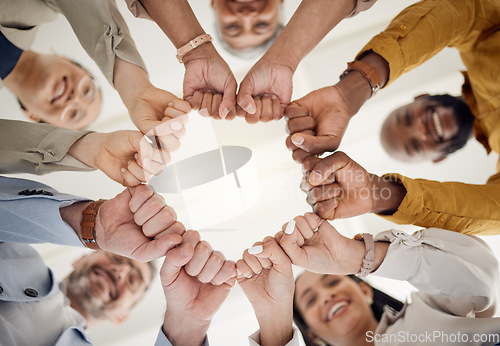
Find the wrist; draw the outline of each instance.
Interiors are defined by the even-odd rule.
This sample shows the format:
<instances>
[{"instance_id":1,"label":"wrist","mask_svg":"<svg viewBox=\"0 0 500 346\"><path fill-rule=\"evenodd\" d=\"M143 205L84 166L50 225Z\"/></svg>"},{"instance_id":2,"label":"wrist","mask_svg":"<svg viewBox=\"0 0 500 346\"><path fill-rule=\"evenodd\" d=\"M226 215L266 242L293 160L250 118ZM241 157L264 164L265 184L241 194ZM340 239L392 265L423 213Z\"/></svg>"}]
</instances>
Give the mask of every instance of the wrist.
<instances>
[{"instance_id":1,"label":"wrist","mask_svg":"<svg viewBox=\"0 0 500 346\"><path fill-rule=\"evenodd\" d=\"M74 231L80 240L81 238L81 230L82 212L87 208L91 201L84 202L78 202L66 207L60 208L60 213L62 220L66 222Z\"/></svg>"},{"instance_id":2,"label":"wrist","mask_svg":"<svg viewBox=\"0 0 500 346\"><path fill-rule=\"evenodd\" d=\"M362 75L359 71L353 70L334 86L338 91L346 107L348 113L351 117L355 115L366 101L370 98L372 94L372 90L370 85L366 78Z\"/></svg>"},{"instance_id":3,"label":"wrist","mask_svg":"<svg viewBox=\"0 0 500 346\"><path fill-rule=\"evenodd\" d=\"M286 44L283 48L279 44L277 45L273 44L261 59L262 62L266 62L272 64L281 65L288 68L292 71L292 74L294 74L299 64L303 57L297 56L294 54L293 50L288 49Z\"/></svg>"},{"instance_id":4,"label":"wrist","mask_svg":"<svg viewBox=\"0 0 500 346\"><path fill-rule=\"evenodd\" d=\"M372 181L376 183L372 189L373 193L374 204L371 212L374 213L390 215L395 213L406 195L406 191L405 186L401 184L390 180L390 177L379 177L375 175L372 175Z\"/></svg>"},{"instance_id":5,"label":"wrist","mask_svg":"<svg viewBox=\"0 0 500 346\"><path fill-rule=\"evenodd\" d=\"M105 134L99 133L89 133L76 141L69 149L68 154L70 155L79 161L93 168L97 169L95 159L99 150L102 139Z\"/></svg>"},{"instance_id":6,"label":"wrist","mask_svg":"<svg viewBox=\"0 0 500 346\"><path fill-rule=\"evenodd\" d=\"M271 345L285 345L293 338L293 310L287 306L286 309L279 310L279 313L274 314L270 314L268 309L263 316L267 316L267 318L262 318L258 319L260 331L260 343L262 346Z\"/></svg>"},{"instance_id":7,"label":"wrist","mask_svg":"<svg viewBox=\"0 0 500 346\"><path fill-rule=\"evenodd\" d=\"M166 314L162 329L164 333L173 346L199 346L203 344L211 321L198 321L187 318L177 319L172 319Z\"/></svg>"},{"instance_id":8,"label":"wrist","mask_svg":"<svg viewBox=\"0 0 500 346\"><path fill-rule=\"evenodd\" d=\"M220 57L212 42L208 42L195 48L183 56L182 60L183 60L184 65L186 65L191 61L201 59L220 58Z\"/></svg>"}]
</instances>

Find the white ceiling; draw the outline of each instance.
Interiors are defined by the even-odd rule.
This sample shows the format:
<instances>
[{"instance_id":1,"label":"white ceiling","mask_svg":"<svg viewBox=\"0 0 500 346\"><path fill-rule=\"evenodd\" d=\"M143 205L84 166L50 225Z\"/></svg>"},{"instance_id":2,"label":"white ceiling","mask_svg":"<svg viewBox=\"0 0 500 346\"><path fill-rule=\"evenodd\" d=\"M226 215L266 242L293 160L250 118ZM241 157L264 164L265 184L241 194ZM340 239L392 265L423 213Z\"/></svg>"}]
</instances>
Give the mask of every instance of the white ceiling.
<instances>
[{"instance_id":1,"label":"white ceiling","mask_svg":"<svg viewBox=\"0 0 500 346\"><path fill-rule=\"evenodd\" d=\"M496 153L487 156L483 148L473 140L459 153L436 165L429 163L414 165L404 164L391 160L382 149L378 140L379 128L383 119L391 110L424 92L459 94L462 78L458 71L463 68L457 52L447 49L415 71L409 73L378 94L352 120L340 148L370 171L379 174L396 171L409 176L439 180L452 180L481 184L494 172L497 158ZM202 237L210 242L214 248L223 251L227 258L237 260L243 251L257 241L280 230L283 223L310 210L305 201L305 196L298 188L302 169L292 159L284 144L286 136L284 120L265 124L247 125L241 118L230 121L212 121L219 145L241 145L251 149L260 181L260 198L257 204L241 215L219 224L215 228L234 229L235 231L202 233ZM370 11L340 23L301 64L294 78L294 100L315 89L336 83L347 62L352 60L358 51L371 37L385 28L392 17L414 1L408 0L386 0L378 2ZM60 17L56 22L47 24L39 31L34 49L41 52L54 51L81 61L102 80L104 97L103 112L91 129L99 131L134 129L117 94L107 83L80 46L65 19ZM174 48L155 23L133 18L120 0L119 5L148 68L153 84L182 96L183 67L176 61ZM96 345L144 345L153 343L162 320L164 305L160 286L158 280L129 322L115 329L107 325L95 328L90 334ZM213 345L245 345L247 336L258 327L250 307L239 287L235 287L214 320L208 335ZM61 191L91 198L111 198L122 190L121 186L111 181L100 172L84 173L71 173L63 172L39 177L28 175L21 176L49 184ZM347 237L360 232L376 233L391 228L413 230L414 226L397 226L371 214L360 217L332 222ZM49 264L61 278L70 270L71 259L78 256L83 250L47 245L37 246ZM0 93L0 116L6 118L23 119L14 99L4 88ZM193 8L205 30L210 33L215 26L208 0L192 2ZM216 42L219 51L231 66L237 79L241 80L253 63L229 56ZM403 299L407 294L408 285L386 280L375 280L382 288ZM285 0L284 5L285 18L290 18L300 0ZM485 238L500 254L500 236Z\"/></svg>"}]
</instances>

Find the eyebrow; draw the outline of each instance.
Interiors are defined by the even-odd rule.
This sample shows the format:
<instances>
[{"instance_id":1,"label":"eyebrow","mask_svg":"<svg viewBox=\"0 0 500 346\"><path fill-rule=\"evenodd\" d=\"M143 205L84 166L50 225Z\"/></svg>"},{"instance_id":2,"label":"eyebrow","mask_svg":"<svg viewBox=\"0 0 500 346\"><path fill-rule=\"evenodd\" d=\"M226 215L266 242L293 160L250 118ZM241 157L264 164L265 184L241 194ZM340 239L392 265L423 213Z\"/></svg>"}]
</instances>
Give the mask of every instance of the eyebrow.
<instances>
[{"instance_id":1,"label":"eyebrow","mask_svg":"<svg viewBox=\"0 0 500 346\"><path fill-rule=\"evenodd\" d=\"M311 287L307 289L301 294L300 299L301 299L306 295L313 289ZM320 277L320 281L322 281L330 275L327 274L323 274L321 278Z\"/></svg>"}]
</instances>

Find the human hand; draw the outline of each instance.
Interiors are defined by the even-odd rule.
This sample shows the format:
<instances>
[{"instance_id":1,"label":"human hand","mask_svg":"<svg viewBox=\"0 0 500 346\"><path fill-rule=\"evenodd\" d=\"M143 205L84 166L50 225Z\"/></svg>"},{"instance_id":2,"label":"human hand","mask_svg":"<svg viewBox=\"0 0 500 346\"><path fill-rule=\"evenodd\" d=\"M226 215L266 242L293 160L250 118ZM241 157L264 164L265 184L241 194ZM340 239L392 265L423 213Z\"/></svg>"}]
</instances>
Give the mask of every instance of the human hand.
<instances>
[{"instance_id":1,"label":"human hand","mask_svg":"<svg viewBox=\"0 0 500 346\"><path fill-rule=\"evenodd\" d=\"M113 180L125 186L137 186L143 182L147 182L152 176L161 172L163 168L160 152L152 147L140 132L136 131L117 131L109 133L90 133L82 137L73 144L67 153L81 162L89 166L100 170Z\"/></svg>"},{"instance_id":2,"label":"human hand","mask_svg":"<svg viewBox=\"0 0 500 346\"><path fill-rule=\"evenodd\" d=\"M256 242L253 248L245 250L241 259L237 261L238 282L253 307L260 326L260 333L261 345L284 345L290 341L293 335L292 325L293 311L294 279L290 260L277 243L273 237L267 237L261 242Z\"/></svg>"},{"instance_id":3,"label":"human hand","mask_svg":"<svg viewBox=\"0 0 500 346\"><path fill-rule=\"evenodd\" d=\"M292 155L295 161L302 162L307 157L323 153L327 151L333 151L337 149L340 143L351 117L356 114L349 110L349 107L337 86L330 86L312 92L300 99L293 102L286 110L286 115L288 119L287 128L290 134L286 140L286 144L289 149L293 151Z\"/></svg>"},{"instance_id":4,"label":"human hand","mask_svg":"<svg viewBox=\"0 0 500 346\"><path fill-rule=\"evenodd\" d=\"M371 212L378 213L392 213L396 210L406 194L406 190L403 185L390 181L390 178L381 177L369 173L362 167L343 152L336 152L331 155L322 159L310 157L305 160L303 165L306 172L300 188L307 193L307 201L313 208L314 212L323 218L331 220L356 216Z\"/></svg>"},{"instance_id":5,"label":"human hand","mask_svg":"<svg viewBox=\"0 0 500 346\"><path fill-rule=\"evenodd\" d=\"M188 118L187 113L191 112L191 107L188 102L180 99L171 93L165 90L159 89L149 83L142 90L128 105L131 119L141 132L151 139L158 138L163 150L162 155L166 155L164 159L166 165L170 158L168 152L174 151L180 149L180 143L179 139L185 134L185 128Z\"/></svg>"},{"instance_id":6,"label":"human hand","mask_svg":"<svg viewBox=\"0 0 500 346\"><path fill-rule=\"evenodd\" d=\"M244 117L248 123L255 123L259 121L266 122L272 120L278 120L283 116L285 107L290 103L293 86L293 75L294 71L289 67L276 61L270 60L263 57L250 70L240 84L237 100L240 109L237 114Z\"/></svg>"},{"instance_id":7,"label":"human hand","mask_svg":"<svg viewBox=\"0 0 500 346\"><path fill-rule=\"evenodd\" d=\"M155 193L146 185L140 185L136 187L126 189L114 198L106 201L99 208L95 223L96 239L99 247L103 250L142 261L148 261L162 257L167 251L181 242L181 236L185 231L183 225L176 221L177 216L174 210L165 203L164 198Z\"/></svg>"},{"instance_id":8,"label":"human hand","mask_svg":"<svg viewBox=\"0 0 500 346\"><path fill-rule=\"evenodd\" d=\"M352 274L358 272L364 253L364 243L350 239L341 235L338 231L325 220L312 213L307 213L302 216L298 216L288 223L284 224L282 232L277 233L275 237L292 262L292 263L310 271L322 274Z\"/></svg>"},{"instance_id":9,"label":"human hand","mask_svg":"<svg viewBox=\"0 0 500 346\"><path fill-rule=\"evenodd\" d=\"M183 244L167 252L160 273L161 281L167 305L163 327L165 334L173 345L201 345L206 336L207 330L214 315L226 298L235 281L235 267L234 262L225 260L221 252L213 251L208 243L200 240L199 232L193 231L187 231L183 236Z\"/></svg>"},{"instance_id":10,"label":"human hand","mask_svg":"<svg viewBox=\"0 0 500 346\"><path fill-rule=\"evenodd\" d=\"M212 46L207 44L199 47L188 55L185 60L184 92L184 99L188 101L195 110L200 110L200 114L204 116L209 116L218 119L233 119L236 114L236 96L237 82L231 70L228 65L220 56Z\"/></svg>"}]
</instances>

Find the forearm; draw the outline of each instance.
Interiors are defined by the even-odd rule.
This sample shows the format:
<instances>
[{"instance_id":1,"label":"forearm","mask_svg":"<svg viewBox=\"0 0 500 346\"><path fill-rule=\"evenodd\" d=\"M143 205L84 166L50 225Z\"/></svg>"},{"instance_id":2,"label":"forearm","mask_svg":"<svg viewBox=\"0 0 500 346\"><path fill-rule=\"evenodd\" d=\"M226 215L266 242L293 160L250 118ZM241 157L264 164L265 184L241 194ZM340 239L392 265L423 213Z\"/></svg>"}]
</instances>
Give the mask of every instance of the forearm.
<instances>
[{"instance_id":1,"label":"forearm","mask_svg":"<svg viewBox=\"0 0 500 346\"><path fill-rule=\"evenodd\" d=\"M72 156L81 162L89 166L97 169L95 159L101 146L102 140L106 135L102 133L89 133L78 140L72 145L68 152Z\"/></svg>"},{"instance_id":2,"label":"forearm","mask_svg":"<svg viewBox=\"0 0 500 346\"><path fill-rule=\"evenodd\" d=\"M273 59L283 62L294 71L302 59L342 20L351 13L354 8L356 0L341 0L337 1L325 0L303 0L298 8L284 29L264 56L263 59Z\"/></svg>"},{"instance_id":3,"label":"forearm","mask_svg":"<svg viewBox=\"0 0 500 346\"><path fill-rule=\"evenodd\" d=\"M360 72L353 70L344 77L343 77L341 81L335 85L347 106L349 115L352 116L356 114L363 105L373 94L370 83L368 81ZM379 85L384 86L387 82L389 74L389 66L386 60L378 54L372 52L368 52L359 60L369 65L375 69L380 77L381 81Z\"/></svg>"},{"instance_id":4,"label":"forearm","mask_svg":"<svg viewBox=\"0 0 500 346\"><path fill-rule=\"evenodd\" d=\"M205 32L198 21L187 0L141 0L141 3L148 12L152 18L159 26L169 38L176 48L179 48L198 36L204 34Z\"/></svg>"},{"instance_id":5,"label":"forearm","mask_svg":"<svg viewBox=\"0 0 500 346\"><path fill-rule=\"evenodd\" d=\"M135 103L135 99L148 87L152 86L149 80L149 78L145 70L136 65L116 57L115 59L114 78L115 87L119 94L124 104L130 112Z\"/></svg>"}]
</instances>

